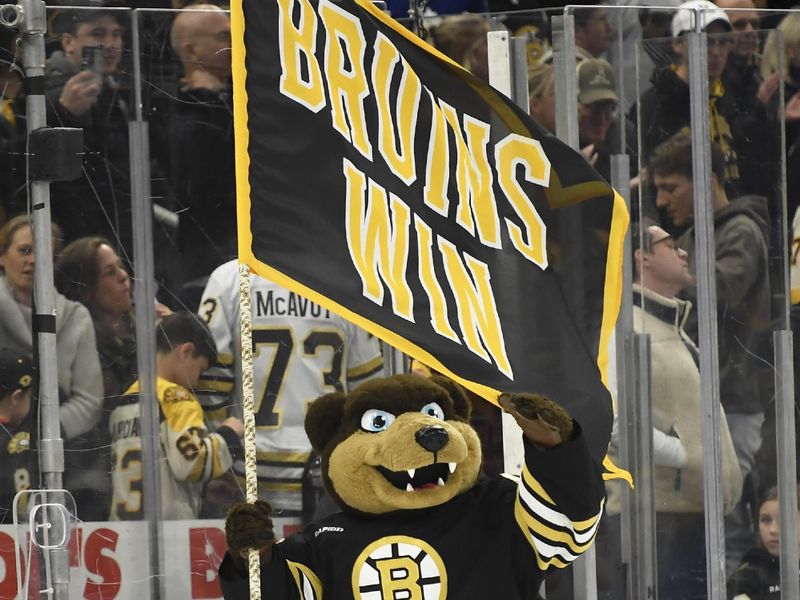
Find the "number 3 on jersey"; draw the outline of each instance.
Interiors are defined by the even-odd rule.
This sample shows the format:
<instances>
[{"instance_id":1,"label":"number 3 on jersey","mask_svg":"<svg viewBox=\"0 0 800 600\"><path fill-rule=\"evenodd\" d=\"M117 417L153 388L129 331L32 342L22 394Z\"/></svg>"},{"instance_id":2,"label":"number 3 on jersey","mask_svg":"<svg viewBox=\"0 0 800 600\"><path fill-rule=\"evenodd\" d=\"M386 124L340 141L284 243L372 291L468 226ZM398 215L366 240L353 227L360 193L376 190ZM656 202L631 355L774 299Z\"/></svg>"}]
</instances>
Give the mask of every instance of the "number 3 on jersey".
<instances>
[{"instance_id":1,"label":"number 3 on jersey","mask_svg":"<svg viewBox=\"0 0 800 600\"><path fill-rule=\"evenodd\" d=\"M261 353L271 351L271 358L267 364L263 390L256 400L255 413L256 426L273 428L280 426L280 412L275 409L292 360L295 343L291 328L254 328L252 332L254 363ZM323 385L335 391L343 391L342 368L344 341L340 333L329 330L311 330L302 342L302 359L311 359L320 356L320 349L329 348L331 356L329 364L321 372Z\"/></svg>"}]
</instances>

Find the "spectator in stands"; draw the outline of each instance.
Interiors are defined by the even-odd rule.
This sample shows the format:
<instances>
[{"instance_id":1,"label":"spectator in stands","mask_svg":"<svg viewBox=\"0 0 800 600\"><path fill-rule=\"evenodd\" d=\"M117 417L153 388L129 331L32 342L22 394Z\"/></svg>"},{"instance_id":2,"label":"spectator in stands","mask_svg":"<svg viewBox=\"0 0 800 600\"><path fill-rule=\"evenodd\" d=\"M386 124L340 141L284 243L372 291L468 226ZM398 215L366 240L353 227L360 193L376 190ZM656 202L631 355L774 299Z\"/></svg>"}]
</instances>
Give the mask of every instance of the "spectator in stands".
<instances>
[{"instance_id":1,"label":"spectator in stands","mask_svg":"<svg viewBox=\"0 0 800 600\"><path fill-rule=\"evenodd\" d=\"M788 212L791 217L800 205L800 14L793 13L785 16L778 25L777 30L769 33L765 44L761 70L765 83L774 82L771 95L765 95L770 107L769 115L778 115L779 95L775 92L782 78L784 90L786 132L787 190ZM780 72L779 63L782 54L784 70Z\"/></svg>"},{"instance_id":2,"label":"spectator in stands","mask_svg":"<svg viewBox=\"0 0 800 600\"><path fill-rule=\"evenodd\" d=\"M543 127L551 133L555 134L556 128L555 90L554 71L552 64L543 63L532 67L529 73L529 114Z\"/></svg>"},{"instance_id":3,"label":"spectator in stands","mask_svg":"<svg viewBox=\"0 0 800 600\"><path fill-rule=\"evenodd\" d=\"M194 280L194 295L184 295L184 301L191 306L196 306L206 279L215 267L236 255L236 208L231 79L231 45L229 16L216 6L207 4L195 4L179 13L174 22L171 33L171 43L183 66L183 74L169 127L170 132L171 178L179 208L178 242L181 255L181 273L185 286Z\"/></svg>"},{"instance_id":4,"label":"spectator in stands","mask_svg":"<svg viewBox=\"0 0 800 600\"><path fill-rule=\"evenodd\" d=\"M438 25L430 31L433 43L438 50L483 80L488 83L488 49L487 34L490 30L488 21L483 15L469 14L445 16Z\"/></svg>"},{"instance_id":5,"label":"spectator in stands","mask_svg":"<svg viewBox=\"0 0 800 600\"><path fill-rule=\"evenodd\" d=\"M622 153L619 149L621 127L625 127L625 151L629 156L631 174L635 174L638 167L638 160L634 149L636 134L632 124L618 115L619 103L613 70L610 64L604 60L590 58L577 63L578 123L579 142L583 153L598 172L607 180L611 180L611 155Z\"/></svg>"},{"instance_id":6,"label":"spectator in stands","mask_svg":"<svg viewBox=\"0 0 800 600\"><path fill-rule=\"evenodd\" d=\"M758 32L760 28L760 19L752 0L716 0L716 5L725 10L734 31L733 45L721 78L727 92L737 103L739 110L755 110L762 81L760 70L761 57L759 53L760 42ZM777 81L771 84L772 89L777 88Z\"/></svg>"},{"instance_id":7,"label":"spectator in stands","mask_svg":"<svg viewBox=\"0 0 800 600\"><path fill-rule=\"evenodd\" d=\"M88 308L93 320L103 377L105 396L119 396L136 380L137 367L135 329L130 279L124 262L118 255L109 241L101 237L84 237L69 243L60 254L55 269L55 281L57 289L69 299L83 304ZM166 316L171 311L157 302L156 311L158 317Z\"/></svg>"},{"instance_id":8,"label":"spectator in stands","mask_svg":"<svg viewBox=\"0 0 800 600\"><path fill-rule=\"evenodd\" d=\"M574 38L576 58L578 62L588 58L599 58L604 57L612 42L614 32L609 19L608 9L603 6L575 7L574 12L575 34ZM540 63L553 63L553 52L552 47L541 56Z\"/></svg>"},{"instance_id":9,"label":"spectator in stands","mask_svg":"<svg viewBox=\"0 0 800 600\"><path fill-rule=\"evenodd\" d=\"M53 219L62 226L66 242L85 235L101 235L111 240L119 241L127 256L131 255L132 245L128 134L128 98L120 68L125 30L124 11L104 10L60 9L52 21L52 27L60 42L61 50L55 51L46 62L45 87L47 99L48 123L52 125L83 128L85 152L82 177L74 181L51 183Z\"/></svg>"},{"instance_id":10,"label":"spectator in stands","mask_svg":"<svg viewBox=\"0 0 800 600\"><path fill-rule=\"evenodd\" d=\"M213 433L206 425L202 408L194 393L202 373L217 361L217 352L209 330L195 314L183 312L169 315L160 321L156 329L156 345L157 397L160 413L160 454L156 461L160 467L161 519L194 519L198 517L204 484L226 474L235 458L241 458L243 429L241 421L233 417L227 418ZM113 458L112 463L113 494L111 520L141 520L144 516L141 488L141 469L153 467L141 463L142 435L140 425L140 384L138 380L116 402L110 416Z\"/></svg>"},{"instance_id":11,"label":"spectator in stands","mask_svg":"<svg viewBox=\"0 0 800 600\"><path fill-rule=\"evenodd\" d=\"M612 154L620 153L616 149L619 138L619 127L626 127L626 142L632 142L636 137L632 125L625 120L618 119L618 98L615 88L614 75L611 66L605 60L589 58L577 63L578 108L578 121L579 141L582 153L602 176L609 181L611 175L610 158ZM540 64L532 68L529 77L529 113L548 131L555 134L555 98L553 65L549 64ZM627 151L631 159L631 167L634 171L637 166L636 152L628 146Z\"/></svg>"},{"instance_id":12,"label":"spectator in stands","mask_svg":"<svg viewBox=\"0 0 800 600\"><path fill-rule=\"evenodd\" d=\"M710 125L711 139L722 147L726 158L726 177L728 181L739 181L738 156L735 149L732 130L733 110L719 80L725 67L730 47L730 39L719 35L731 31L731 24L725 12L720 9L710 11L709 6L716 8L713 4L704 0L684 2L673 18L671 27L673 36L672 48L679 62L654 70L651 88L646 90L640 99L642 143L646 146L641 151L647 158L662 141L689 126L690 118L689 91L689 61L688 44L683 35L693 30L694 17L699 14L702 21L703 30L714 37L708 39L709 106L712 118ZM638 117L635 106L629 117L635 122Z\"/></svg>"},{"instance_id":13,"label":"spectator in stands","mask_svg":"<svg viewBox=\"0 0 800 600\"><path fill-rule=\"evenodd\" d=\"M792 218L791 244L789 254L790 259L791 306L791 325L795 339L795 348L800 347L800 263L797 259L800 246L800 14L788 14L778 25L778 31L770 32L764 49L762 72L768 82L771 76L780 78L779 61L781 34L783 38L784 68L784 85L786 132L786 185L787 215ZM775 413L773 404L766 412L766 420L763 430L764 442L758 458L759 487L762 491L777 484L776 433ZM795 389L800 389L800 352L794 352ZM776 115L778 108L778 94L774 94L771 105ZM800 480L800 463L798 463L798 480Z\"/></svg>"},{"instance_id":14,"label":"spectator in stands","mask_svg":"<svg viewBox=\"0 0 800 600\"><path fill-rule=\"evenodd\" d=\"M658 598L701 598L706 594L706 571L704 531L703 445L701 428L700 375L698 367L698 348L683 328L692 309L689 302L679 299L678 295L693 284L686 253L665 230L646 221L631 228L633 255L633 323L635 332L650 334L650 372L653 425L653 447L658 573ZM730 434L722 411L721 433L722 487L726 513L736 505L742 489L742 479ZM609 517L608 529L615 532L608 541L619 551L619 515L621 508L621 491L619 482L609 482L607 508ZM619 598L624 575L616 571L618 563L613 568L599 569L602 587L619 590L610 597ZM617 453L615 441L611 453Z\"/></svg>"},{"instance_id":15,"label":"spectator in stands","mask_svg":"<svg viewBox=\"0 0 800 600\"><path fill-rule=\"evenodd\" d=\"M739 166L744 191L765 195L770 199L771 212L778 212L782 198L780 163L780 124L778 120L778 93L781 78L777 72L764 77L762 73L762 57L759 51L762 41L758 30L762 28L761 20L752 0L716 0L717 5L725 9L733 29L733 45L721 78L725 93L735 106L738 117L733 125L740 156ZM747 144L750 139L762 140L766 143ZM746 149L749 144L753 149Z\"/></svg>"},{"instance_id":16,"label":"spectator in stands","mask_svg":"<svg viewBox=\"0 0 800 600\"><path fill-rule=\"evenodd\" d=\"M97 459L103 439L97 439L96 427L101 418L102 406L102 376L97 354L94 331L88 310L80 304L69 300L60 294L55 294L56 334L61 428L65 443L65 486L74 495L79 511L79 517L85 520L103 520L106 515L106 503L102 497L109 489L107 466ZM0 231L0 266L4 272L0 279L0 339L4 345L20 352L33 352L32 327L33 273L35 260L31 227L27 215L22 215L11 219Z\"/></svg>"},{"instance_id":17,"label":"spectator in stands","mask_svg":"<svg viewBox=\"0 0 800 600\"><path fill-rule=\"evenodd\" d=\"M121 395L136 379L136 355L135 330L132 309L130 279L122 261L108 241L100 237L84 237L69 243L59 257L55 269L56 288L69 299L81 303L88 308L93 320L97 343L97 347L102 369L105 397Z\"/></svg>"},{"instance_id":18,"label":"spectator in stands","mask_svg":"<svg viewBox=\"0 0 800 600\"><path fill-rule=\"evenodd\" d=\"M765 122L764 113L740 112L734 99L726 94L721 79L733 42L731 24L726 12L706 0L691 0L682 4L672 20L672 48L678 59L677 63L654 71L651 86L641 97L639 114L634 106L628 117L635 122L641 115L640 130L643 147L639 149L647 163L654 149L667 138L690 127L689 78L689 55L686 34L694 29L694 17L700 18L702 29L708 34L709 128L711 140L721 147L725 160L726 189L729 195L735 197L747 192L765 194L764 174L770 172L767 166L773 160L776 134Z\"/></svg>"},{"instance_id":19,"label":"spectator in stands","mask_svg":"<svg viewBox=\"0 0 800 600\"><path fill-rule=\"evenodd\" d=\"M771 320L771 294L767 258L769 223L765 197L745 196L729 200L725 188L725 168L722 150L712 143L712 205L714 213L714 231L720 394L743 478L747 477L754 465L755 455L761 444L761 429L764 419L764 405L772 395L772 387L765 383L772 377L768 326ZM657 194L656 205L667 213L676 227L688 227L677 243L689 253L690 271L695 274L694 229L692 225L694 216L691 136L685 132L672 137L656 149L650 167ZM728 520L727 535L728 557L734 568L748 546L750 526L747 510L741 505ZM697 342L697 320L690 317L686 329ZM692 302L696 302L696 289L690 288L683 295Z\"/></svg>"},{"instance_id":20,"label":"spectator in stands","mask_svg":"<svg viewBox=\"0 0 800 600\"><path fill-rule=\"evenodd\" d=\"M574 10L576 52L580 58L599 58L605 55L611 44L614 31L609 20L608 8L601 6L594 7L578 8Z\"/></svg>"},{"instance_id":21,"label":"spectator in stands","mask_svg":"<svg viewBox=\"0 0 800 600\"><path fill-rule=\"evenodd\" d=\"M22 89L23 72L20 66L12 60L6 60L0 51L0 199L0 223L22 211L26 200L24 147L26 134L24 96Z\"/></svg>"},{"instance_id":22,"label":"spectator in stands","mask_svg":"<svg viewBox=\"0 0 800 600\"><path fill-rule=\"evenodd\" d=\"M650 8L650 6L665 7L671 6L678 7L681 0L614 0L606 3L629 8L613 10L611 14L615 23L622 31L621 51L617 53L612 48L608 53L608 60L616 68L619 60L623 75L623 85L620 90L622 110L627 113L638 98L638 90L646 87L656 66L662 66L672 63L674 59L670 46L661 42L640 44L644 40L657 40L670 37L670 27L673 11L663 8Z\"/></svg>"},{"instance_id":23,"label":"spectator in stands","mask_svg":"<svg viewBox=\"0 0 800 600\"><path fill-rule=\"evenodd\" d=\"M15 494L31 488L37 473L36 457L30 450L32 420L27 418L31 405L33 376L34 372L31 358L28 354L2 347L0 351L0 524L13 524L13 501ZM18 506L21 511L20 520L24 520L25 501Z\"/></svg>"},{"instance_id":24,"label":"spectator in stands","mask_svg":"<svg viewBox=\"0 0 800 600\"><path fill-rule=\"evenodd\" d=\"M780 511L777 488L773 487L766 492L761 501L758 511L758 526L757 545L747 552L738 568L729 579L727 583L727 600L778 600L782 597L780 587L781 582L780 569ZM800 531L800 506L798 506L798 528Z\"/></svg>"}]
</instances>

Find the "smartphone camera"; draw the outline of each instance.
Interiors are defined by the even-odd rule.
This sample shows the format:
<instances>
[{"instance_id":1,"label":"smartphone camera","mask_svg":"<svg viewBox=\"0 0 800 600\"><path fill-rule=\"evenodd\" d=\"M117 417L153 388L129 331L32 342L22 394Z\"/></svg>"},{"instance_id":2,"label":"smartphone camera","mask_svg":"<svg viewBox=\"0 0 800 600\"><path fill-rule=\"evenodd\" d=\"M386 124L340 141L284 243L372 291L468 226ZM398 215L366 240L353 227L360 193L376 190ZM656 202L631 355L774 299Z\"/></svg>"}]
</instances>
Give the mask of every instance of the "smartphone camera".
<instances>
[{"instance_id":1,"label":"smartphone camera","mask_svg":"<svg viewBox=\"0 0 800 600\"><path fill-rule=\"evenodd\" d=\"M103 77L105 69L104 70L103 46L84 46L82 50L81 71L91 71L101 78Z\"/></svg>"}]
</instances>

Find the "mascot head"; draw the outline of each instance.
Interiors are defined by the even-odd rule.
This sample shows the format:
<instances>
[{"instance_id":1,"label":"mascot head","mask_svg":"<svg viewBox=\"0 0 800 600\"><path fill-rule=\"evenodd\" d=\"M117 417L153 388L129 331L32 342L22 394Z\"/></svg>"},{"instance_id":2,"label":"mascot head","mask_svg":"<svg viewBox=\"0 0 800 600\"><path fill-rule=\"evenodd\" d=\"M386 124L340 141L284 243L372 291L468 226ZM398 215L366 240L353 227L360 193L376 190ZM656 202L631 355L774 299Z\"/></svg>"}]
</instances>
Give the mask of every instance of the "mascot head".
<instances>
[{"instance_id":1,"label":"mascot head","mask_svg":"<svg viewBox=\"0 0 800 600\"><path fill-rule=\"evenodd\" d=\"M470 403L460 386L444 378L427 379L409 374L368 381L349 394L335 393L318 398L309 408L305 422L305 429L316 452L321 456L323 476L327 489L344 509L364 514L382 514L393 511L422 509L443 504L476 484L481 464L481 448L477 434L469 424Z\"/></svg>"}]
</instances>

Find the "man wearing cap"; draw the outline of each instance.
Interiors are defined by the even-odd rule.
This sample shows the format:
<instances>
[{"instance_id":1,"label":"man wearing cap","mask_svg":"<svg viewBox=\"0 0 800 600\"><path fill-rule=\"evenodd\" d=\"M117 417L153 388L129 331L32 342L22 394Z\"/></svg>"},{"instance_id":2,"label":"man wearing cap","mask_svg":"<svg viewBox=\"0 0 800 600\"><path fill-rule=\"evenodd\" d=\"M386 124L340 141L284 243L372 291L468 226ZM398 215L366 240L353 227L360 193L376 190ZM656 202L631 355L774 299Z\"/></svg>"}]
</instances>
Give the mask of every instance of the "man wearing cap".
<instances>
[{"instance_id":1,"label":"man wearing cap","mask_svg":"<svg viewBox=\"0 0 800 600\"><path fill-rule=\"evenodd\" d=\"M758 117L739 112L733 99L726 93L721 79L733 43L731 22L725 11L706 0L692 0L682 4L671 22L672 40L671 46L678 62L658 69L652 74L651 87L640 97L641 135L643 146L640 150L647 158L661 142L690 126L689 51L686 35L695 29L695 19L700 18L700 27L708 34L709 128L711 139L721 147L725 158L725 174L729 195L736 197L746 192L762 192L754 181L743 181L742 164L763 153L766 141L763 123ZM629 116L635 123L639 115L635 106Z\"/></svg>"},{"instance_id":2,"label":"man wearing cap","mask_svg":"<svg viewBox=\"0 0 800 600\"><path fill-rule=\"evenodd\" d=\"M627 126L626 141L629 142L636 139L634 128L625 121L621 122L618 118L618 107L619 99L616 92L613 69L609 63L602 59L585 59L577 64L578 118L579 141L582 151L601 175L608 180L610 179L610 156L621 152L615 147L614 142L620 136L613 133L621 126ZM635 171L637 164L636 154L628 147L627 151L631 158L631 166Z\"/></svg>"},{"instance_id":3,"label":"man wearing cap","mask_svg":"<svg viewBox=\"0 0 800 600\"><path fill-rule=\"evenodd\" d=\"M32 393L33 367L30 356L5 348L0 348L0 524L13 523L12 505L14 496L18 492L30 489L35 468L35 458L30 450L30 429L23 425L30 410Z\"/></svg>"},{"instance_id":4,"label":"man wearing cap","mask_svg":"<svg viewBox=\"0 0 800 600\"><path fill-rule=\"evenodd\" d=\"M579 141L582 153L604 178L610 180L610 156L620 152L612 143L620 137L614 133L621 126L626 126L626 144L636 139L635 131L630 123L621 123L617 116L618 104L613 71L609 63L603 59L585 58L577 64L578 119ZM529 111L531 116L551 133L555 133L555 98L553 65L545 63L534 66L529 75ZM628 147L627 151L631 159L631 172L636 172L638 160L634 149Z\"/></svg>"}]
</instances>

